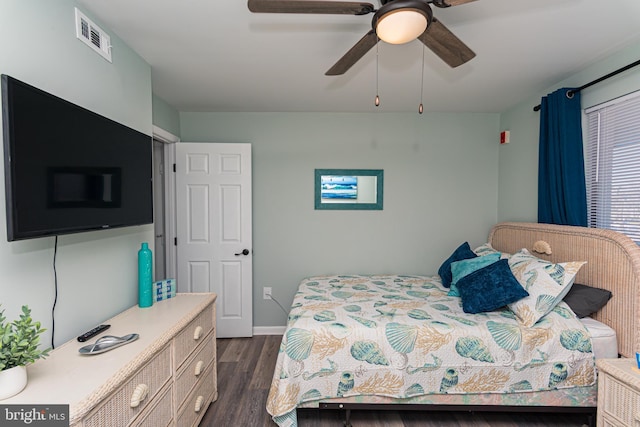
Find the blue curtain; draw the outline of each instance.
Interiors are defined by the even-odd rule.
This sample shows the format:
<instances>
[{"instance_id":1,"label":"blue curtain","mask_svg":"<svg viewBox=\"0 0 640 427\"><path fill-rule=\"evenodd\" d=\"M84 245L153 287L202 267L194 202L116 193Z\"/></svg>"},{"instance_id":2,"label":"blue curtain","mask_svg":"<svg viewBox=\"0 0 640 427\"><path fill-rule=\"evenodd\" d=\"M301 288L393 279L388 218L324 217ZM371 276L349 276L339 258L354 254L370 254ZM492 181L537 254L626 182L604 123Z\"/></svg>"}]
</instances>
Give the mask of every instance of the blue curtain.
<instances>
[{"instance_id":1,"label":"blue curtain","mask_svg":"<svg viewBox=\"0 0 640 427\"><path fill-rule=\"evenodd\" d=\"M542 98L540 113L538 198L538 222L566 225L587 226L587 207L581 120L581 111L580 92L574 93L572 97L566 96L571 88L562 88Z\"/></svg>"}]
</instances>

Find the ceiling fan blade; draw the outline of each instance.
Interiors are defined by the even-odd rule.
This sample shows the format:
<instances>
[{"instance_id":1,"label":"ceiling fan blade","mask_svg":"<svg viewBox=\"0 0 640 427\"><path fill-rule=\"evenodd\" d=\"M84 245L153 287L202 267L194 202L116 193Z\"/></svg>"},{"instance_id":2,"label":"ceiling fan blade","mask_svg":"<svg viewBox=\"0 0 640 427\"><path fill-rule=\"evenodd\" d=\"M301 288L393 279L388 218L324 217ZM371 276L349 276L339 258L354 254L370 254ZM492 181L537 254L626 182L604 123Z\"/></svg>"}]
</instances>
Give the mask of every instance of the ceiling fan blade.
<instances>
[{"instance_id":1,"label":"ceiling fan blade","mask_svg":"<svg viewBox=\"0 0 640 427\"><path fill-rule=\"evenodd\" d=\"M477 0L434 0L432 4L438 7L443 8L460 5L472 2Z\"/></svg>"},{"instance_id":2,"label":"ceiling fan blade","mask_svg":"<svg viewBox=\"0 0 640 427\"><path fill-rule=\"evenodd\" d=\"M451 6L455 6L472 2L477 0L445 0L445 2Z\"/></svg>"},{"instance_id":3,"label":"ceiling fan blade","mask_svg":"<svg viewBox=\"0 0 640 427\"><path fill-rule=\"evenodd\" d=\"M371 30L366 34L341 58L324 74L328 76L342 75L367 53L368 51L378 43L378 38L374 30Z\"/></svg>"},{"instance_id":4,"label":"ceiling fan blade","mask_svg":"<svg viewBox=\"0 0 640 427\"><path fill-rule=\"evenodd\" d=\"M286 13L309 14L334 14L363 15L374 12L375 8L372 4L364 2L327 1L309 0L248 0L248 7L251 12L258 13Z\"/></svg>"},{"instance_id":5,"label":"ceiling fan blade","mask_svg":"<svg viewBox=\"0 0 640 427\"><path fill-rule=\"evenodd\" d=\"M432 22L418 39L429 48L448 65L454 68L467 62L475 57L475 53L439 21L433 18Z\"/></svg>"}]
</instances>

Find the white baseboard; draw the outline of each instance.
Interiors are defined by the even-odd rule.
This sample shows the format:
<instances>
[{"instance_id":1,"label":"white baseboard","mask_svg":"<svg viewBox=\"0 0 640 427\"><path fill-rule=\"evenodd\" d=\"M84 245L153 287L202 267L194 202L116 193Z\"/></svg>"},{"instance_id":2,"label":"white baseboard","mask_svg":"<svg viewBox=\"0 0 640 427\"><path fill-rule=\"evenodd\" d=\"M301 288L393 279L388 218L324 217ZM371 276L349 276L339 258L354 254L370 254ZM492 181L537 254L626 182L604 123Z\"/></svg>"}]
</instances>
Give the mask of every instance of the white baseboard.
<instances>
[{"instance_id":1,"label":"white baseboard","mask_svg":"<svg viewBox=\"0 0 640 427\"><path fill-rule=\"evenodd\" d=\"M253 335L283 335L286 329L286 326L267 326L263 327L253 327Z\"/></svg>"}]
</instances>

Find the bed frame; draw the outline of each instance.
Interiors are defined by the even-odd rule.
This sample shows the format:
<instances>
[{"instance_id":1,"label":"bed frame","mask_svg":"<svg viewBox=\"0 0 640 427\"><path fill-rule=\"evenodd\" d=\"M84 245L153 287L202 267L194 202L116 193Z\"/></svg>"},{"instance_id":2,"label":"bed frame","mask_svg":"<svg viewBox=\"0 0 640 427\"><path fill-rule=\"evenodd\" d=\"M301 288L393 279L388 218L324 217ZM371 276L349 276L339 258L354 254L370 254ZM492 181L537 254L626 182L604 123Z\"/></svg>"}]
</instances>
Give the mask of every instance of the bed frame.
<instances>
[{"instance_id":1,"label":"bed frame","mask_svg":"<svg viewBox=\"0 0 640 427\"><path fill-rule=\"evenodd\" d=\"M575 283L606 289L612 292L613 296L606 306L591 317L606 324L616 331L618 344L618 353L623 357L635 357L635 352L640 350L640 247L627 236L612 230L543 224L506 222L495 225L489 235L489 241L496 250L513 253L521 248L527 248L533 253L533 244L538 241L547 241L552 249L552 255L536 253L538 257L554 262L583 260L587 262L577 274Z\"/></svg>"},{"instance_id":2,"label":"bed frame","mask_svg":"<svg viewBox=\"0 0 640 427\"><path fill-rule=\"evenodd\" d=\"M606 306L591 317L615 329L617 334L618 352L622 357L635 357L635 352L640 350L640 247L627 236L611 230L532 223L503 222L495 225L490 231L488 242L497 250L513 254L522 248L526 248L537 256L555 263L569 261L587 261L576 276L576 283L610 290L613 296ZM578 391L555 390L546 392L543 402L530 403L520 395L506 398L502 395L500 403L496 403L497 396L441 395L430 395L418 402L372 396L332 399L301 406L344 411L345 425L349 426L350 411L373 409L439 411L535 412L585 413L588 417L588 424L594 427L595 423L597 385ZM542 248L550 247L550 254L537 252ZM581 402L579 406L567 406L567 402Z\"/></svg>"}]
</instances>

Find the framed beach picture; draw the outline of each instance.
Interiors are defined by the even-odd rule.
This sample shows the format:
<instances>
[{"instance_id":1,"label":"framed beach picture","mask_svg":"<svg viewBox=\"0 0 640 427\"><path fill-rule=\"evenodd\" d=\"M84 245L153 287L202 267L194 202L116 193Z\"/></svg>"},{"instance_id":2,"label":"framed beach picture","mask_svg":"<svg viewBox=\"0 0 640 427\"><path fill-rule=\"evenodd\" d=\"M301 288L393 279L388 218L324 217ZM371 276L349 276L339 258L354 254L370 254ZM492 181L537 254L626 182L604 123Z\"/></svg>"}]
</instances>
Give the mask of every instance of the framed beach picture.
<instances>
[{"instance_id":1,"label":"framed beach picture","mask_svg":"<svg viewBox=\"0 0 640 427\"><path fill-rule=\"evenodd\" d=\"M326 210L383 210L383 170L355 169L315 169L315 209Z\"/></svg>"},{"instance_id":2,"label":"framed beach picture","mask_svg":"<svg viewBox=\"0 0 640 427\"><path fill-rule=\"evenodd\" d=\"M322 201L327 203L357 200L358 194L358 176L321 175L321 197Z\"/></svg>"}]
</instances>

